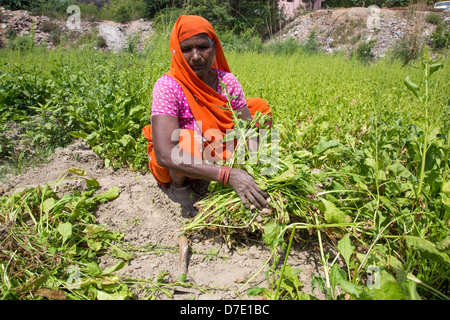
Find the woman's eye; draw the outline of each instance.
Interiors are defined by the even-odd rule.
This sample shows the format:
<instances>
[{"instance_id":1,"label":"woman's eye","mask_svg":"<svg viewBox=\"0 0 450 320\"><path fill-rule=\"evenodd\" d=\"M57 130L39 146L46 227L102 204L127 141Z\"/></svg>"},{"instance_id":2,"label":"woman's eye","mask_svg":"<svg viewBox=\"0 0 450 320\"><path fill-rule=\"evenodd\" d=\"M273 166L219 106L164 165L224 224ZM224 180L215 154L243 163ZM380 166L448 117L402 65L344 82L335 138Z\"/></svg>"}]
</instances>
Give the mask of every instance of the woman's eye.
<instances>
[{"instance_id":1,"label":"woman's eye","mask_svg":"<svg viewBox=\"0 0 450 320\"><path fill-rule=\"evenodd\" d=\"M186 48L181 47L181 51L184 53L187 53L191 51L195 48L195 49L203 51L207 50L211 48L211 46L207 45L199 45L201 46L193 47L184 47Z\"/></svg>"}]
</instances>

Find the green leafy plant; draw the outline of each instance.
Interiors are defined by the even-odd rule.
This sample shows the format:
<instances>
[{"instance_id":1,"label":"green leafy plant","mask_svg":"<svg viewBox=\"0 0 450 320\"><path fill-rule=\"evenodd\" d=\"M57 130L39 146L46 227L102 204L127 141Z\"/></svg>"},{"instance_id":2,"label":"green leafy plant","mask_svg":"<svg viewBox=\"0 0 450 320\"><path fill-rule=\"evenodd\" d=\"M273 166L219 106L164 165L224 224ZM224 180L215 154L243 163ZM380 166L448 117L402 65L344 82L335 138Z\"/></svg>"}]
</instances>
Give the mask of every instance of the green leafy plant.
<instances>
[{"instance_id":1,"label":"green leafy plant","mask_svg":"<svg viewBox=\"0 0 450 320\"><path fill-rule=\"evenodd\" d=\"M442 22L441 15L435 12L431 12L427 14L425 18L425 21L432 24L437 25Z\"/></svg>"},{"instance_id":2,"label":"green leafy plant","mask_svg":"<svg viewBox=\"0 0 450 320\"><path fill-rule=\"evenodd\" d=\"M10 193L0 198L1 205L0 219L1 269L2 299L35 299L41 297L57 299L88 299L90 294L99 299L110 294L120 294L123 299L133 296L126 286L117 282L118 278L110 274L124 266L124 262L120 262L113 266L104 270L100 269L95 261L95 257L108 251L122 257L121 250L112 245L112 241L120 240L123 235L96 224L93 211L98 203L110 201L118 197L119 189L115 187L100 194L94 194L99 185L96 179L88 179L84 170L77 168L70 168L62 173L56 182ZM84 179L86 183L86 190L80 193L73 191L62 196L58 192L59 185L67 179ZM79 272L75 279L66 273L71 268Z\"/></svg>"},{"instance_id":3,"label":"green leafy plant","mask_svg":"<svg viewBox=\"0 0 450 320\"><path fill-rule=\"evenodd\" d=\"M357 48L356 51L356 55L360 61L366 64L372 61L374 61L373 60L375 56L372 52L372 50L376 43L376 39L372 39L372 40L365 42L360 43Z\"/></svg>"}]
</instances>

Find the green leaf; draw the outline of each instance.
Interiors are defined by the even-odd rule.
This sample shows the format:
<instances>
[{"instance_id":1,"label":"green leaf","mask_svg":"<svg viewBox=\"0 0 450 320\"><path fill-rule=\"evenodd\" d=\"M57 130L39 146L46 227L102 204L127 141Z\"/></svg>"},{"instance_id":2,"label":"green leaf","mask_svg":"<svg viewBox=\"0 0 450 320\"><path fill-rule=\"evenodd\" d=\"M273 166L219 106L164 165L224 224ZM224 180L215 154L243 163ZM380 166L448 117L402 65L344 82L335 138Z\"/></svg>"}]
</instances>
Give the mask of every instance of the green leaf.
<instances>
[{"instance_id":1,"label":"green leaf","mask_svg":"<svg viewBox=\"0 0 450 320\"><path fill-rule=\"evenodd\" d=\"M407 280L403 282L403 288L404 288L406 293L409 300L421 300L421 298L417 292L417 283L413 281Z\"/></svg>"},{"instance_id":2,"label":"green leaf","mask_svg":"<svg viewBox=\"0 0 450 320\"><path fill-rule=\"evenodd\" d=\"M133 118L135 115L137 116L141 113L146 111L146 107L142 105L137 105L130 110L129 114L129 118Z\"/></svg>"},{"instance_id":3,"label":"green leaf","mask_svg":"<svg viewBox=\"0 0 450 320\"><path fill-rule=\"evenodd\" d=\"M411 172L405 168L402 164L397 162L397 163L387 166L386 168L392 175L401 177L406 178L410 177L411 176Z\"/></svg>"},{"instance_id":4,"label":"green leaf","mask_svg":"<svg viewBox=\"0 0 450 320\"><path fill-rule=\"evenodd\" d=\"M85 139L87 136L88 135L84 132L79 131L77 132L71 131L73 132L69 132L68 134L76 138L80 138Z\"/></svg>"},{"instance_id":5,"label":"green leaf","mask_svg":"<svg viewBox=\"0 0 450 320\"><path fill-rule=\"evenodd\" d=\"M299 288L302 284L298 278L297 274L301 272L301 270L299 269L294 269L290 266L286 264L284 271L283 277L282 278L278 278L276 282L279 287L287 291L291 296L293 298L295 297L297 292L299 292Z\"/></svg>"},{"instance_id":6,"label":"green leaf","mask_svg":"<svg viewBox=\"0 0 450 320\"><path fill-rule=\"evenodd\" d=\"M336 262L331 269L330 278L330 282L331 286L333 289L334 290L339 283L339 282L342 277L339 266Z\"/></svg>"},{"instance_id":7,"label":"green leaf","mask_svg":"<svg viewBox=\"0 0 450 320\"><path fill-rule=\"evenodd\" d=\"M72 168L69 168L68 171L73 174L76 175L81 176L85 176L87 175L85 170L84 170L80 168L75 168L76 167Z\"/></svg>"},{"instance_id":8,"label":"green leaf","mask_svg":"<svg viewBox=\"0 0 450 320\"><path fill-rule=\"evenodd\" d=\"M404 81L404 83L408 89L409 90L417 97L419 97L418 93L419 89L418 85L417 85L414 83L412 81L409 76L407 76Z\"/></svg>"},{"instance_id":9,"label":"green leaf","mask_svg":"<svg viewBox=\"0 0 450 320\"><path fill-rule=\"evenodd\" d=\"M349 218L345 213L335 206L335 204L329 201L322 198L320 199L322 202L321 209L323 213L324 211L324 217L327 223L344 223L348 222Z\"/></svg>"},{"instance_id":10,"label":"green leaf","mask_svg":"<svg viewBox=\"0 0 450 320\"><path fill-rule=\"evenodd\" d=\"M119 195L119 187L113 187L99 195L94 196L94 200L99 201L103 203L104 202L110 201L116 199Z\"/></svg>"},{"instance_id":11,"label":"green leaf","mask_svg":"<svg viewBox=\"0 0 450 320\"><path fill-rule=\"evenodd\" d=\"M446 195L450 195L450 180L448 181L446 181L442 186L442 192L446 194Z\"/></svg>"},{"instance_id":12,"label":"green leaf","mask_svg":"<svg viewBox=\"0 0 450 320\"><path fill-rule=\"evenodd\" d=\"M101 275L103 271L102 270L95 261L91 261L90 262L84 263L84 273L85 273L91 276L97 276ZM95 282L97 283L96 280Z\"/></svg>"},{"instance_id":13,"label":"green leaf","mask_svg":"<svg viewBox=\"0 0 450 320\"><path fill-rule=\"evenodd\" d=\"M441 68L443 67L443 63L442 62L439 62L435 63L431 65L430 64L429 76L427 77L431 77L430 76Z\"/></svg>"},{"instance_id":14,"label":"green leaf","mask_svg":"<svg viewBox=\"0 0 450 320\"><path fill-rule=\"evenodd\" d=\"M320 142L316 147L314 150L314 154L317 155L318 155L324 152L329 149L339 146L340 143L338 141L334 140L327 140L329 141Z\"/></svg>"},{"instance_id":15,"label":"green leaf","mask_svg":"<svg viewBox=\"0 0 450 320\"><path fill-rule=\"evenodd\" d=\"M261 288L258 287L258 285L247 290L247 296L250 297L263 296L265 292L265 289Z\"/></svg>"},{"instance_id":16,"label":"green leaf","mask_svg":"<svg viewBox=\"0 0 450 320\"><path fill-rule=\"evenodd\" d=\"M82 212L83 207L86 203L86 198L84 195L76 200L75 204L73 204L72 211L70 217L70 218L72 221L78 218Z\"/></svg>"},{"instance_id":17,"label":"green leaf","mask_svg":"<svg viewBox=\"0 0 450 320\"><path fill-rule=\"evenodd\" d=\"M178 282L185 283L187 276L187 274L183 273L179 275L176 280Z\"/></svg>"},{"instance_id":18,"label":"green leaf","mask_svg":"<svg viewBox=\"0 0 450 320\"><path fill-rule=\"evenodd\" d=\"M384 270L381 270L380 277L380 288L365 289L359 296L360 299L367 300L402 300L404 297L403 292L399 285L393 276Z\"/></svg>"},{"instance_id":19,"label":"green leaf","mask_svg":"<svg viewBox=\"0 0 450 320\"><path fill-rule=\"evenodd\" d=\"M134 140L130 135L126 134L124 135L123 135L119 141L122 145L124 147L126 147L129 143L134 141Z\"/></svg>"},{"instance_id":20,"label":"green leaf","mask_svg":"<svg viewBox=\"0 0 450 320\"><path fill-rule=\"evenodd\" d=\"M108 275L121 269L125 266L127 262L125 261L120 261L115 264L103 270L103 275Z\"/></svg>"},{"instance_id":21,"label":"green leaf","mask_svg":"<svg viewBox=\"0 0 450 320\"><path fill-rule=\"evenodd\" d=\"M112 253L115 257L126 260L127 261L131 259L133 255L131 254L133 253L128 253L116 247L111 247Z\"/></svg>"},{"instance_id":22,"label":"green leaf","mask_svg":"<svg viewBox=\"0 0 450 320\"><path fill-rule=\"evenodd\" d=\"M42 210L47 214L55 207L55 203L56 203L54 198L47 198L42 204Z\"/></svg>"},{"instance_id":23,"label":"green leaf","mask_svg":"<svg viewBox=\"0 0 450 320\"><path fill-rule=\"evenodd\" d=\"M350 268L350 258L354 251L355 247L351 243L349 234L347 233L342 239L338 241L338 243L337 247L339 251L343 257L348 268L349 266Z\"/></svg>"},{"instance_id":24,"label":"green leaf","mask_svg":"<svg viewBox=\"0 0 450 320\"><path fill-rule=\"evenodd\" d=\"M435 244L428 240L417 237L411 236L406 236L406 243L408 247L413 249L419 251L423 257L434 261L442 265L450 266L450 257L444 252L439 251L436 247Z\"/></svg>"},{"instance_id":25,"label":"green leaf","mask_svg":"<svg viewBox=\"0 0 450 320\"><path fill-rule=\"evenodd\" d=\"M449 250L450 246L450 235L443 240L437 243L436 244L436 248L440 251L444 251Z\"/></svg>"},{"instance_id":26,"label":"green leaf","mask_svg":"<svg viewBox=\"0 0 450 320\"><path fill-rule=\"evenodd\" d=\"M100 300L124 300L124 298L118 293L109 293L104 291L98 290L97 291L97 299Z\"/></svg>"},{"instance_id":27,"label":"green leaf","mask_svg":"<svg viewBox=\"0 0 450 320\"><path fill-rule=\"evenodd\" d=\"M106 230L101 226L96 224L88 224L83 231L83 233L85 233L91 235L99 233Z\"/></svg>"},{"instance_id":28,"label":"green leaf","mask_svg":"<svg viewBox=\"0 0 450 320\"><path fill-rule=\"evenodd\" d=\"M364 164L368 166L374 170L375 172L377 169L376 163L375 159L370 158L366 158L368 159L365 159Z\"/></svg>"},{"instance_id":29,"label":"green leaf","mask_svg":"<svg viewBox=\"0 0 450 320\"><path fill-rule=\"evenodd\" d=\"M277 248L279 244L284 242L282 236L280 236L280 232L282 231L282 227L276 223L274 222L268 222L264 227L264 232L262 237L266 244L269 248L273 249Z\"/></svg>"},{"instance_id":30,"label":"green leaf","mask_svg":"<svg viewBox=\"0 0 450 320\"><path fill-rule=\"evenodd\" d=\"M339 281L339 287L344 291L352 296L352 297L356 298L360 297L359 296L363 291L363 289L351 282L343 278L342 277Z\"/></svg>"},{"instance_id":31,"label":"green leaf","mask_svg":"<svg viewBox=\"0 0 450 320\"><path fill-rule=\"evenodd\" d=\"M98 251L101 249L102 249L102 243L99 241L98 241L91 239L87 239L87 243L89 247L90 248L95 251L97 252Z\"/></svg>"},{"instance_id":32,"label":"green leaf","mask_svg":"<svg viewBox=\"0 0 450 320\"><path fill-rule=\"evenodd\" d=\"M63 239L63 245L67 239L72 235L72 224L69 222L65 222L67 223L62 223L57 227L57 231L62 235Z\"/></svg>"},{"instance_id":33,"label":"green leaf","mask_svg":"<svg viewBox=\"0 0 450 320\"><path fill-rule=\"evenodd\" d=\"M92 178L94 179L87 179L85 180L87 184L87 187L90 188L97 189L99 187L99 183L96 178Z\"/></svg>"}]
</instances>

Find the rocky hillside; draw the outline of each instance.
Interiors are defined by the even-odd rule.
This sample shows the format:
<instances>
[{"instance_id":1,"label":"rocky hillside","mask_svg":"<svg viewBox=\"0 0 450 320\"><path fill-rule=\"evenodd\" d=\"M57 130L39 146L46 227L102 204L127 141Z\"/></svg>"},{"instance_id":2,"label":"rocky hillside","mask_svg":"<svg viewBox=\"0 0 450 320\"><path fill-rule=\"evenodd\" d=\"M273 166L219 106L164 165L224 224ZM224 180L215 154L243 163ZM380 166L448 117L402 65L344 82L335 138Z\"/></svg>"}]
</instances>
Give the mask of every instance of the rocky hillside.
<instances>
[{"instance_id":1,"label":"rocky hillside","mask_svg":"<svg viewBox=\"0 0 450 320\"><path fill-rule=\"evenodd\" d=\"M318 37L322 48L327 52L342 51L340 52L350 51L354 48L362 41L376 40L375 45L371 51L377 56L382 56L400 39L406 34L412 32L418 35L423 43L428 43L432 34L436 28L435 24L427 23L425 19L430 12L434 12L440 15L444 24L450 25L450 12L442 12L429 8L411 13L411 9L405 8L379 9L371 11L366 8L355 7L355 8L328 10L318 10L314 12L299 16L287 25L277 36L278 39L294 38L300 42L306 41L313 30Z\"/></svg>"},{"instance_id":2,"label":"rocky hillside","mask_svg":"<svg viewBox=\"0 0 450 320\"><path fill-rule=\"evenodd\" d=\"M145 41L153 32L152 22L144 19L133 21L125 24L111 21L92 21L82 20L80 24L80 28L71 28L72 25L67 21L54 19L44 16L34 16L23 10L14 11L6 10L0 7L0 43L6 44L9 38L16 36L22 36L33 35L36 44L40 45L44 43L50 48L54 47L60 43L62 37L67 37L74 42L93 35L97 37L99 46L105 49L109 49L117 52L127 47L132 41L138 50L145 42Z\"/></svg>"},{"instance_id":3,"label":"rocky hillside","mask_svg":"<svg viewBox=\"0 0 450 320\"><path fill-rule=\"evenodd\" d=\"M417 11L413 14L407 8L379 9L375 12L371 12L366 8L347 8L349 9L319 10L306 14L300 15L283 28L274 38L280 39L293 38L301 42L306 41L309 35L314 31L318 38L322 49L330 53L335 51L348 52L355 48L359 42L375 39L376 43L372 51L377 56L383 56L391 46L408 32L416 32L426 44L429 40L436 26L426 22L425 18L429 11ZM144 45L146 39L154 33L152 22L147 20L141 19L127 23L121 23L110 21L92 21L82 20L80 28L71 30L66 21L58 20L43 16L32 16L26 11L9 11L0 7L0 44L6 44L9 38L13 36L33 35L36 44L44 43L50 48L55 46L61 41L61 37L69 37L73 41L94 34L98 40L98 46L107 50L119 51L131 44L138 50ZM450 25L450 13L438 12L445 24Z\"/></svg>"}]
</instances>

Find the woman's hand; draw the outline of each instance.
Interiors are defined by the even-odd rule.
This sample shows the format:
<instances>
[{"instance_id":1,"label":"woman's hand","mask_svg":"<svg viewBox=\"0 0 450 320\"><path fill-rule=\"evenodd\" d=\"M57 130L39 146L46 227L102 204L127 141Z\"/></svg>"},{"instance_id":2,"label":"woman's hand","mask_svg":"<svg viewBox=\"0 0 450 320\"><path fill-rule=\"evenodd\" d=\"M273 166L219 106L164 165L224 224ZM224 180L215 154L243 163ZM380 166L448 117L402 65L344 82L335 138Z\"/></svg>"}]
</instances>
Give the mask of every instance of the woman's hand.
<instances>
[{"instance_id":1,"label":"woman's hand","mask_svg":"<svg viewBox=\"0 0 450 320\"><path fill-rule=\"evenodd\" d=\"M232 168L230 172L228 183L236 192L239 197L246 208L249 209L252 203L256 208L261 209L264 207L268 207L268 204L266 200L269 196L269 195L258 187L253 177L244 170L240 169Z\"/></svg>"}]
</instances>

